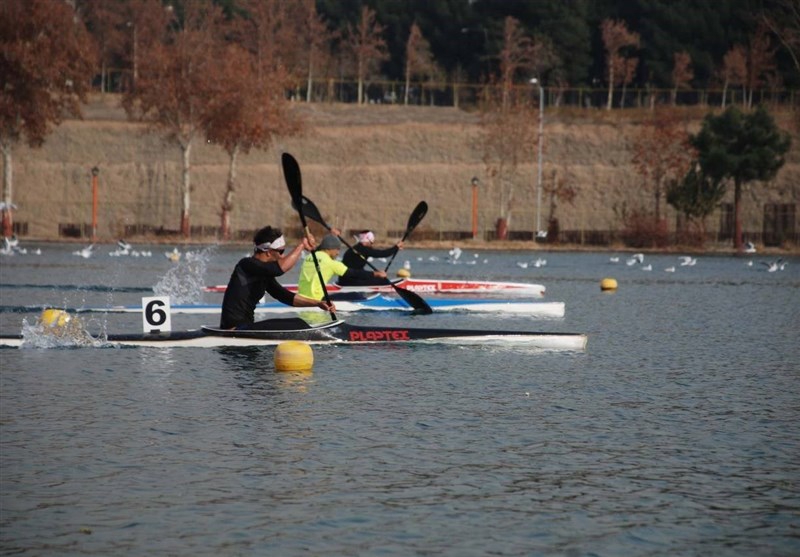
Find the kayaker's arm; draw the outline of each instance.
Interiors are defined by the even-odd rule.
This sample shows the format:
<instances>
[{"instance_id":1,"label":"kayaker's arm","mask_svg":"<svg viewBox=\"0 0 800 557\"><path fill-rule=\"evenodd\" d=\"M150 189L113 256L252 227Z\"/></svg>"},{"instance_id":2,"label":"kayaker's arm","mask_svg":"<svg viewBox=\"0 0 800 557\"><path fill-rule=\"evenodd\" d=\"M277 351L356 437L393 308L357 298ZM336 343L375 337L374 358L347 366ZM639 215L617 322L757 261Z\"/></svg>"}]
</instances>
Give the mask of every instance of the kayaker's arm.
<instances>
[{"instance_id":1,"label":"kayaker's arm","mask_svg":"<svg viewBox=\"0 0 800 557\"><path fill-rule=\"evenodd\" d=\"M284 273L291 269L297 262L301 256L304 250L309 252L313 251L316 243L314 237L309 233L290 253L280 258L278 264Z\"/></svg>"},{"instance_id":2,"label":"kayaker's arm","mask_svg":"<svg viewBox=\"0 0 800 557\"><path fill-rule=\"evenodd\" d=\"M335 313L336 310L333 302L328 303L324 300L315 300L299 294L294 295L293 305L295 307L316 307L322 310Z\"/></svg>"}]
</instances>

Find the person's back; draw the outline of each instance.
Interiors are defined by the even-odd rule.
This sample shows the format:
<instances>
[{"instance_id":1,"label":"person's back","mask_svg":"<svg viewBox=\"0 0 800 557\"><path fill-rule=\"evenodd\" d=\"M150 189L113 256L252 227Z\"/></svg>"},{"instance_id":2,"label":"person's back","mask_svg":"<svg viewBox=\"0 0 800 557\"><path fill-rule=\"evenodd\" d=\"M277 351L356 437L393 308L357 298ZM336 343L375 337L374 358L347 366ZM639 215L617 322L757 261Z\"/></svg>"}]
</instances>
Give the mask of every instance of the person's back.
<instances>
[{"instance_id":1,"label":"person's back","mask_svg":"<svg viewBox=\"0 0 800 557\"><path fill-rule=\"evenodd\" d=\"M395 245L384 249L378 249L373 246L375 238L373 232L366 230L362 230L356 234L357 243L347 250L344 255L342 261L349 269L364 269L369 258L377 258L394 256L400 249L404 249L402 240ZM374 276L363 276L361 277L340 277L337 282L340 286L352 286L375 285L386 284L386 279Z\"/></svg>"},{"instance_id":2,"label":"person's back","mask_svg":"<svg viewBox=\"0 0 800 557\"><path fill-rule=\"evenodd\" d=\"M319 248L315 253L318 261L315 265L312 254L306 258L301 266L297 292L312 299L321 300L325 294L317 272L317 264L323 281L326 285L332 276L338 275L340 283L343 278L351 280L366 280L377 277L382 283L386 283L386 273L379 271L374 272L361 269L352 269L342 262L337 260L340 248L340 243L337 237L329 234L324 237Z\"/></svg>"}]
</instances>

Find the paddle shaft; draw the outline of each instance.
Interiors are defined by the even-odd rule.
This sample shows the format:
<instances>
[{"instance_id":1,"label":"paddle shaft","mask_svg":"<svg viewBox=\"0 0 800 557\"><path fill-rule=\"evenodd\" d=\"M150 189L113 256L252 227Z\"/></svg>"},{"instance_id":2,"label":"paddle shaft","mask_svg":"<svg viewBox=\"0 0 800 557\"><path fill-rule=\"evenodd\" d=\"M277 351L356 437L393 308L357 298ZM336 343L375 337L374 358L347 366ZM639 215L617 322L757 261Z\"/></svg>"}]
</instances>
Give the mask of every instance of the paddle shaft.
<instances>
[{"instance_id":1,"label":"paddle shaft","mask_svg":"<svg viewBox=\"0 0 800 557\"><path fill-rule=\"evenodd\" d=\"M284 175L290 194L298 212L305 235L307 238L310 234L302 209L302 182L299 165L292 155L283 152L282 160ZM332 305L315 252L312 250L311 254L317 275L323 291L323 298L330 307ZM332 320L337 320L335 312L331 308L330 313Z\"/></svg>"},{"instance_id":2,"label":"paddle shaft","mask_svg":"<svg viewBox=\"0 0 800 557\"><path fill-rule=\"evenodd\" d=\"M399 287L387 278L383 278L388 283L403 300L420 313L427 314L434 313L429 304L417 294ZM306 207L312 213L309 217L316 221L329 231L332 231L332 227L325 222L314 203L306 197L302 196L299 212L302 214ZM356 250L343 238L337 234L338 239L346 246L360 256L369 267L376 271L379 271L365 256Z\"/></svg>"}]
</instances>

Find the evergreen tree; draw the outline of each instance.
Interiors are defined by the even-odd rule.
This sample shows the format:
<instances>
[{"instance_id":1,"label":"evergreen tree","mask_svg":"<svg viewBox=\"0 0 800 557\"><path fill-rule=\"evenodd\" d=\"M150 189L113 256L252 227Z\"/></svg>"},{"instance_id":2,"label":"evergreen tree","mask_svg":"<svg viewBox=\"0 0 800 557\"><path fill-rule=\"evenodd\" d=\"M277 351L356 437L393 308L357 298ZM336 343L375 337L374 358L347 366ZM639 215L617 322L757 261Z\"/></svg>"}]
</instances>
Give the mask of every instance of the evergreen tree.
<instances>
[{"instance_id":1,"label":"evergreen tree","mask_svg":"<svg viewBox=\"0 0 800 557\"><path fill-rule=\"evenodd\" d=\"M700 169L711 181L734 182L734 210L735 226L734 245L737 251L742 249L741 200L743 186L752 181L767 181L773 179L785 162L783 157L789 149L791 140L788 134L779 130L770 114L762 105L751 113L745 114L735 106L731 106L724 112L718 116L710 114L705 117L701 130L698 134L690 136L690 143L697 150Z\"/></svg>"}]
</instances>

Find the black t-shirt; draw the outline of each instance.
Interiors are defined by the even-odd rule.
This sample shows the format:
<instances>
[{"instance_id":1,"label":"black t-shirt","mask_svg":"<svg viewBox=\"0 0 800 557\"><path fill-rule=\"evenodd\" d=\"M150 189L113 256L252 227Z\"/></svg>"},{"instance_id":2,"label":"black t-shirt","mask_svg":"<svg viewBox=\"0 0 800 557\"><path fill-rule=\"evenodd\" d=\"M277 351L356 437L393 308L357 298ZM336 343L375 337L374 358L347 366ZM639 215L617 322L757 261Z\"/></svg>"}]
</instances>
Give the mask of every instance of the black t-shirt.
<instances>
[{"instance_id":1,"label":"black t-shirt","mask_svg":"<svg viewBox=\"0 0 800 557\"><path fill-rule=\"evenodd\" d=\"M223 298L220 328L229 329L254 322L254 313L256 305L266 292L281 303L292 306L295 294L287 290L277 282L276 277L284 274L277 262L263 262L251 256L242 259L238 262L233 271Z\"/></svg>"},{"instance_id":2,"label":"black t-shirt","mask_svg":"<svg viewBox=\"0 0 800 557\"><path fill-rule=\"evenodd\" d=\"M388 257L394 255L399 249L397 245L384 249L378 249L359 243L348 249L343 256L342 261L349 269L363 269L366 264L366 259L370 257Z\"/></svg>"}]
</instances>

